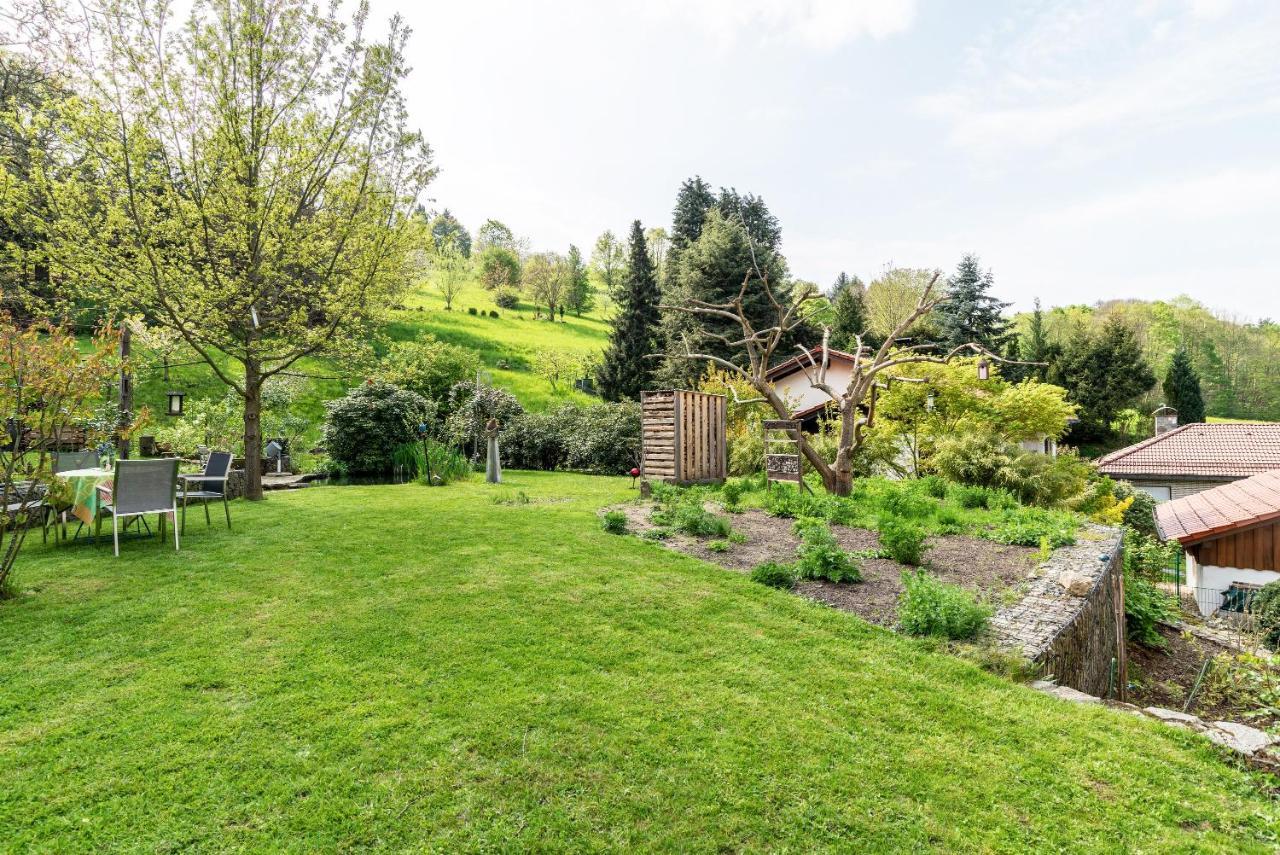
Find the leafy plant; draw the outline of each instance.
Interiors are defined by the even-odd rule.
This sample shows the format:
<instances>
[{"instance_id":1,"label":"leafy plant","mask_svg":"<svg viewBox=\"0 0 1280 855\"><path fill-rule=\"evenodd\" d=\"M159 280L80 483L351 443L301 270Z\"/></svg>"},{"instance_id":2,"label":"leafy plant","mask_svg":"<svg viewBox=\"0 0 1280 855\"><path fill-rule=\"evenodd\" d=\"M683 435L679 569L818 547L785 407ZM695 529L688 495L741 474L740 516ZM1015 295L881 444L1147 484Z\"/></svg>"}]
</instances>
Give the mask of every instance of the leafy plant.
<instances>
[{"instance_id":1,"label":"leafy plant","mask_svg":"<svg viewBox=\"0 0 1280 855\"><path fill-rule=\"evenodd\" d=\"M1150 647L1163 647L1164 641L1157 628L1158 622L1176 619L1179 608L1173 598L1160 590L1150 581L1140 576L1126 572L1124 583L1126 626L1129 639Z\"/></svg>"},{"instance_id":2,"label":"leafy plant","mask_svg":"<svg viewBox=\"0 0 1280 855\"><path fill-rule=\"evenodd\" d=\"M625 512L614 510L605 513L602 519L602 527L604 531L613 534L624 534L627 529L627 518Z\"/></svg>"},{"instance_id":3,"label":"leafy plant","mask_svg":"<svg viewBox=\"0 0 1280 855\"><path fill-rule=\"evenodd\" d=\"M757 583L780 589L792 589L797 581L797 573L795 568L791 565L775 562L765 562L755 567L750 574L751 580Z\"/></svg>"},{"instance_id":4,"label":"leafy plant","mask_svg":"<svg viewBox=\"0 0 1280 855\"><path fill-rule=\"evenodd\" d=\"M353 474L388 472L393 465L396 448L418 439L418 424L432 422L435 407L419 394L383 382L371 381L355 388L342 398L325 404L328 411L324 431L324 444L330 456Z\"/></svg>"},{"instance_id":5,"label":"leafy plant","mask_svg":"<svg viewBox=\"0 0 1280 855\"><path fill-rule=\"evenodd\" d=\"M429 400L444 401L454 385L474 378L481 365L478 353L472 349L440 341L428 334L421 334L417 340L394 342L384 357L377 362L375 377L402 388L416 392Z\"/></svg>"},{"instance_id":6,"label":"leafy plant","mask_svg":"<svg viewBox=\"0 0 1280 855\"><path fill-rule=\"evenodd\" d=\"M973 639L985 626L991 614L990 607L980 604L972 592L958 586L941 582L923 571L903 573L902 580L904 589L899 601L898 618L903 631L913 635L939 637L955 640Z\"/></svg>"},{"instance_id":7,"label":"leafy plant","mask_svg":"<svg viewBox=\"0 0 1280 855\"><path fill-rule=\"evenodd\" d=\"M897 562L911 566L917 566L922 563L926 536L925 531L919 526L911 521L893 517L882 519L879 528L879 538L884 553Z\"/></svg>"},{"instance_id":8,"label":"leafy plant","mask_svg":"<svg viewBox=\"0 0 1280 855\"><path fill-rule=\"evenodd\" d=\"M683 491L674 493L655 493L666 498L651 515L652 521L660 526L669 527L677 531L697 537L713 537L726 538L733 532L728 521L707 511L703 506L701 491Z\"/></svg>"},{"instance_id":9,"label":"leafy plant","mask_svg":"<svg viewBox=\"0 0 1280 855\"><path fill-rule=\"evenodd\" d=\"M724 553L728 552L730 548L730 544L728 540L715 540L707 543L707 549L712 552L717 553Z\"/></svg>"},{"instance_id":10,"label":"leafy plant","mask_svg":"<svg viewBox=\"0 0 1280 855\"><path fill-rule=\"evenodd\" d=\"M1249 611L1263 635L1264 644L1275 650L1280 645L1280 581L1274 581L1266 584L1251 597L1249 604Z\"/></svg>"},{"instance_id":11,"label":"leafy plant","mask_svg":"<svg viewBox=\"0 0 1280 855\"><path fill-rule=\"evenodd\" d=\"M802 541L797 550L797 569L800 579L822 579L839 583L861 581L859 566L840 548L825 522L815 519L801 519L793 526Z\"/></svg>"},{"instance_id":12,"label":"leafy plant","mask_svg":"<svg viewBox=\"0 0 1280 855\"><path fill-rule=\"evenodd\" d=\"M1039 548L1046 539L1053 548L1074 544L1078 522L1076 518L1066 513L1033 508L1005 511L992 527L979 533L985 538L1003 543Z\"/></svg>"},{"instance_id":13,"label":"leafy plant","mask_svg":"<svg viewBox=\"0 0 1280 855\"><path fill-rule=\"evenodd\" d=\"M744 533L737 531L733 531L728 535L727 540L731 543L741 545L749 542L749 537Z\"/></svg>"},{"instance_id":14,"label":"leafy plant","mask_svg":"<svg viewBox=\"0 0 1280 855\"><path fill-rule=\"evenodd\" d=\"M735 512L740 510L741 501L745 490L744 486L741 481L731 480L725 482L721 488L721 495L723 499L725 508L731 512Z\"/></svg>"}]
</instances>

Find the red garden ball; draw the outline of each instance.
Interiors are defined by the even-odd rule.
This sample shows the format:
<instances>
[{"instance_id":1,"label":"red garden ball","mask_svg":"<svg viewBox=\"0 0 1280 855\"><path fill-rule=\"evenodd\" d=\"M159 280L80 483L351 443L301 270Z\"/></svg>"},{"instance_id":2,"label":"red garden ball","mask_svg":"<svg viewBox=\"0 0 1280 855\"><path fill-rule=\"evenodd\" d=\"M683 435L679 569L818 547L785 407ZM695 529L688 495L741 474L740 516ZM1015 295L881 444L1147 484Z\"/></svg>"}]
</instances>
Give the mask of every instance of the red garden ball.
<instances>
[{"instance_id":1,"label":"red garden ball","mask_svg":"<svg viewBox=\"0 0 1280 855\"><path fill-rule=\"evenodd\" d=\"M629 473L633 477L639 476L640 472L639 468L632 468Z\"/></svg>"}]
</instances>

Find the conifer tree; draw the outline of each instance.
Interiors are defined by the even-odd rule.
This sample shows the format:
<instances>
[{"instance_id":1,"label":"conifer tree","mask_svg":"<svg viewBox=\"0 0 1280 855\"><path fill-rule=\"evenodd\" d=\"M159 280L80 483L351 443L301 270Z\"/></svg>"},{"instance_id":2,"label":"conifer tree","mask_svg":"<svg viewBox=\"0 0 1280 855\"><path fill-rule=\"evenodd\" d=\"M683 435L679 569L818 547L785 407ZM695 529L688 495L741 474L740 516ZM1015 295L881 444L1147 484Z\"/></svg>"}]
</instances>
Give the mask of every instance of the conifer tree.
<instances>
[{"instance_id":1,"label":"conifer tree","mask_svg":"<svg viewBox=\"0 0 1280 855\"><path fill-rule=\"evenodd\" d=\"M566 260L567 274L569 279L566 303L574 311L575 315L580 317L583 313L590 310L594 303L594 296L591 287L587 269L582 259L580 250L574 245L570 245Z\"/></svg>"},{"instance_id":2,"label":"conifer tree","mask_svg":"<svg viewBox=\"0 0 1280 855\"><path fill-rule=\"evenodd\" d=\"M872 346L876 344L866 338L867 329L865 305L865 287L858 277L850 277L842 271L833 287L833 307L834 317L831 327L831 345L838 349L849 349L855 346L856 336L864 335L864 345Z\"/></svg>"},{"instance_id":3,"label":"conifer tree","mask_svg":"<svg viewBox=\"0 0 1280 855\"><path fill-rule=\"evenodd\" d=\"M1174 354L1163 382L1163 389L1166 404L1178 412L1180 424L1199 423L1205 421L1205 407L1201 389L1200 377L1195 370L1185 349L1180 347Z\"/></svg>"},{"instance_id":4,"label":"conifer tree","mask_svg":"<svg viewBox=\"0 0 1280 855\"><path fill-rule=\"evenodd\" d=\"M1122 409L1131 405L1155 385L1156 377L1146 362L1133 330L1118 318L1112 316L1096 334L1084 329L1069 343L1050 375L1050 380L1068 390L1068 399L1079 405L1079 422L1072 427L1070 437L1072 444L1101 440L1112 435L1112 423Z\"/></svg>"},{"instance_id":5,"label":"conifer tree","mask_svg":"<svg viewBox=\"0 0 1280 855\"><path fill-rule=\"evenodd\" d=\"M660 292L641 222L636 219L631 228L629 248L629 265L618 299L617 311L613 319L609 345L598 373L598 380L601 396L610 401L638 398L640 392L650 385L656 364L649 356L655 352L658 336Z\"/></svg>"},{"instance_id":6,"label":"conifer tree","mask_svg":"<svg viewBox=\"0 0 1280 855\"><path fill-rule=\"evenodd\" d=\"M971 342L981 345L995 353L1006 352L1011 339L1009 322L1001 313L1011 304L1002 302L990 295L993 279L990 271L982 271L977 257L971 254L963 257L955 275L949 280L948 297L935 311L935 320L941 336L942 349L950 349Z\"/></svg>"}]
</instances>

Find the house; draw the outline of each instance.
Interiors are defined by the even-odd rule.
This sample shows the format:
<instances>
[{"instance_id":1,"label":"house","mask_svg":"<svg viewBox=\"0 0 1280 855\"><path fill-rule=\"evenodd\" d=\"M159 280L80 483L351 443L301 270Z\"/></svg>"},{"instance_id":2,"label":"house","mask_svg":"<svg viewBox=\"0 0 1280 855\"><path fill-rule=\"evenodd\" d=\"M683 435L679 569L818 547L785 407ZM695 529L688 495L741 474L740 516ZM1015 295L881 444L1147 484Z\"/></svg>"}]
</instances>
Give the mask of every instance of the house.
<instances>
[{"instance_id":1,"label":"house","mask_svg":"<svg viewBox=\"0 0 1280 855\"><path fill-rule=\"evenodd\" d=\"M1218 611L1243 611L1251 591L1280 578L1280 472L1279 468L1163 503L1156 508L1157 529L1163 541L1176 540L1186 553L1186 583L1195 593L1199 609L1206 617Z\"/></svg>"},{"instance_id":2,"label":"house","mask_svg":"<svg viewBox=\"0 0 1280 855\"><path fill-rule=\"evenodd\" d=\"M808 352L788 359L774 366L766 373L766 377L785 401L792 407L792 418L809 423L806 427L816 426L817 418L832 401L826 393L813 387L811 379L816 373L814 367L822 358L822 347L815 347ZM828 352L829 365L827 373L827 384L836 390L844 389L851 380L857 359L853 354L830 348Z\"/></svg>"},{"instance_id":3,"label":"house","mask_svg":"<svg viewBox=\"0 0 1280 855\"><path fill-rule=\"evenodd\" d=\"M1176 413L1171 425L1168 407L1156 412L1157 434L1151 438L1103 456L1098 462L1098 472L1112 477L1128 481L1161 502L1188 496L1264 472L1280 468L1280 423L1220 423L1176 425Z\"/></svg>"}]
</instances>

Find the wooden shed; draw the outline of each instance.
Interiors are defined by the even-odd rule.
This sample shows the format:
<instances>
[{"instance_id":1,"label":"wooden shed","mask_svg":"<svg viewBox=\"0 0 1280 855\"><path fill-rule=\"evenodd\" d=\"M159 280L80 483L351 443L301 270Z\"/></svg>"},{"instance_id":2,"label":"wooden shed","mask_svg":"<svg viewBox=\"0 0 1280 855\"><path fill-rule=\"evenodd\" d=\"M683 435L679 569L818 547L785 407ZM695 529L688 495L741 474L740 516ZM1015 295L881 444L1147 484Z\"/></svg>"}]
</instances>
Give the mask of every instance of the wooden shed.
<instances>
[{"instance_id":1,"label":"wooden shed","mask_svg":"<svg viewBox=\"0 0 1280 855\"><path fill-rule=\"evenodd\" d=\"M642 391L642 442L641 475L647 479L683 484L720 482L725 479L727 471L726 400L724 396L684 390Z\"/></svg>"}]
</instances>

